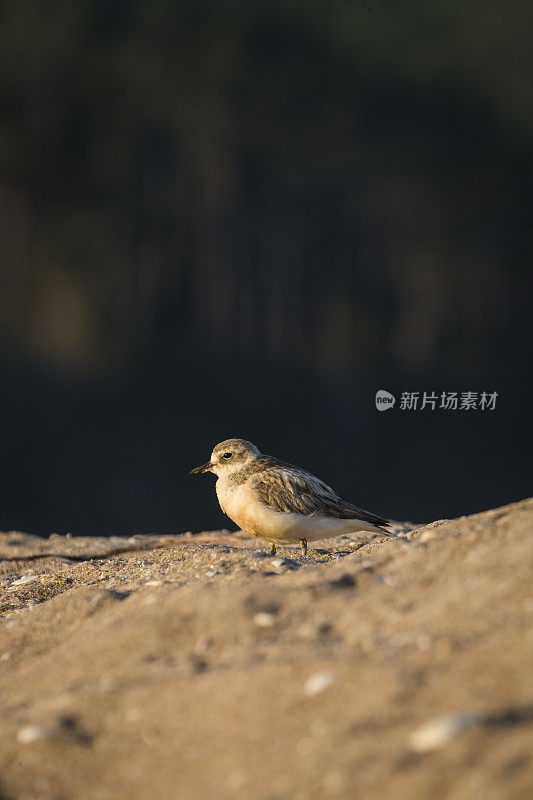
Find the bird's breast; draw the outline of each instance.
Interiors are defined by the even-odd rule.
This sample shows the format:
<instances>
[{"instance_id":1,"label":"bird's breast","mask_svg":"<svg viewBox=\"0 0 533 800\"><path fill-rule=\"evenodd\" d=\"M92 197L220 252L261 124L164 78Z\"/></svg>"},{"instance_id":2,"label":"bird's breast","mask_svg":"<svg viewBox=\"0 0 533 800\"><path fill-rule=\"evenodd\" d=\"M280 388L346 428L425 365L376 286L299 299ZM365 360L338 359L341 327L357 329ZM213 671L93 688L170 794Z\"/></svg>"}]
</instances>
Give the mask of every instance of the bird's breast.
<instances>
[{"instance_id":1,"label":"bird's breast","mask_svg":"<svg viewBox=\"0 0 533 800\"><path fill-rule=\"evenodd\" d=\"M271 541L278 540L285 540L290 534L294 525L293 516L299 516L275 511L264 504L257 496L249 484L245 483L235 487L218 480L216 487L217 495L222 509L243 531L251 535Z\"/></svg>"},{"instance_id":2,"label":"bird's breast","mask_svg":"<svg viewBox=\"0 0 533 800\"><path fill-rule=\"evenodd\" d=\"M233 487L229 481L218 479L216 486L217 495L221 509L243 530L247 530L252 520L252 515L253 497L249 489L243 484Z\"/></svg>"}]
</instances>

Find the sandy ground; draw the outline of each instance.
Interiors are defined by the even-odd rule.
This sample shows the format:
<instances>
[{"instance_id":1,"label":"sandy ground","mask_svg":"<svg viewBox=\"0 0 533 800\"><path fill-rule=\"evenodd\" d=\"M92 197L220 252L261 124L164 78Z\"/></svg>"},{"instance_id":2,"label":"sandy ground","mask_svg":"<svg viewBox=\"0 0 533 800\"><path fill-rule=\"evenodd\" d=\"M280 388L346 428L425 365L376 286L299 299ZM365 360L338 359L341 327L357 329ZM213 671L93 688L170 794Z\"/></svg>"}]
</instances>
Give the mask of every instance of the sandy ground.
<instances>
[{"instance_id":1,"label":"sandy ground","mask_svg":"<svg viewBox=\"0 0 533 800\"><path fill-rule=\"evenodd\" d=\"M324 544L304 558L297 549L281 550L274 559L244 535L218 532L197 536L82 539L59 536L43 539L19 533L0 534L0 800L104 800L236 798L249 800L368 799L530 800L533 794L533 499L507 507L414 530L399 525L396 540L377 539L365 544L347 537Z\"/></svg>"}]
</instances>

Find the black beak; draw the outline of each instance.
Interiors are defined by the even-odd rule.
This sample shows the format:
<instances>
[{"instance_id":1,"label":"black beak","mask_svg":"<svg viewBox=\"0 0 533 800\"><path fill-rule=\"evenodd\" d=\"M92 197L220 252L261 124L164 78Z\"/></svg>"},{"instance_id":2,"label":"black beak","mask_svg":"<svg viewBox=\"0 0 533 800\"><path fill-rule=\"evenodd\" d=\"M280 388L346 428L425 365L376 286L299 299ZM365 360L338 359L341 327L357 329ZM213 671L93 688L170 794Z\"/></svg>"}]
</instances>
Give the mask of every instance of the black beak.
<instances>
[{"instance_id":1,"label":"black beak","mask_svg":"<svg viewBox=\"0 0 533 800\"><path fill-rule=\"evenodd\" d=\"M199 466L191 470L189 474L199 474L204 473L210 471L210 470L212 466L211 461L207 463Z\"/></svg>"}]
</instances>

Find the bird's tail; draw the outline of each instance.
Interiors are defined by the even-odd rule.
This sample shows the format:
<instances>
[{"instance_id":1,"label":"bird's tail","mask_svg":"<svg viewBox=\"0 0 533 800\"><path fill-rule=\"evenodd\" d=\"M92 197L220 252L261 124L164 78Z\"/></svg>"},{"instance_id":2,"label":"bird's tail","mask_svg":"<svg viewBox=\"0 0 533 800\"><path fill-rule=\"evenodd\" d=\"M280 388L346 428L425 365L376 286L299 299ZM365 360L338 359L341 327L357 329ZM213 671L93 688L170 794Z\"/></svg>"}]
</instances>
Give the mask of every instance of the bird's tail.
<instances>
[{"instance_id":1,"label":"bird's tail","mask_svg":"<svg viewBox=\"0 0 533 800\"><path fill-rule=\"evenodd\" d=\"M350 504L346 504L346 508L352 518L361 524L361 529L377 533L388 536L395 536L392 532L386 529L393 524L389 520L385 518L359 508Z\"/></svg>"},{"instance_id":2,"label":"bird's tail","mask_svg":"<svg viewBox=\"0 0 533 800\"><path fill-rule=\"evenodd\" d=\"M394 537L395 534L384 527L380 525L373 524L359 520L361 523L361 528L362 530L376 533L380 535L384 535L390 537ZM390 523L385 523L383 524L387 525Z\"/></svg>"}]
</instances>

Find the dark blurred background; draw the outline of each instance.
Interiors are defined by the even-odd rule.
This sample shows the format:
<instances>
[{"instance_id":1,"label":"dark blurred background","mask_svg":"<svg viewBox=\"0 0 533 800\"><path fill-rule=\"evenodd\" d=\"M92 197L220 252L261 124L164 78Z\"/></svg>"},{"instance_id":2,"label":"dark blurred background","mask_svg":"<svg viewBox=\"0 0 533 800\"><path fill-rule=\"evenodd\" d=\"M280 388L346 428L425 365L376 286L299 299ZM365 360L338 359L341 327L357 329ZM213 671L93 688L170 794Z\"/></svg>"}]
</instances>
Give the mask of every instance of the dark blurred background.
<instances>
[{"instance_id":1,"label":"dark blurred background","mask_svg":"<svg viewBox=\"0 0 533 800\"><path fill-rule=\"evenodd\" d=\"M396 519L428 520L486 509L531 494L531 283L533 120L533 6L527 2L463 0L223 2L152 0L7 1L0 12L0 217L1 239L0 308L0 529L97 534L198 530L232 524L219 512L210 478L189 478L189 468L206 460L214 443L230 436L248 437L269 453L312 469L353 502ZM496 411L375 411L374 394L380 388L392 391L498 391Z\"/></svg>"}]
</instances>

